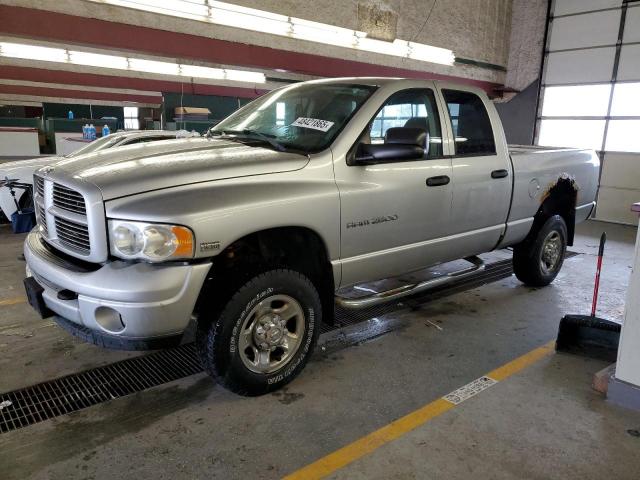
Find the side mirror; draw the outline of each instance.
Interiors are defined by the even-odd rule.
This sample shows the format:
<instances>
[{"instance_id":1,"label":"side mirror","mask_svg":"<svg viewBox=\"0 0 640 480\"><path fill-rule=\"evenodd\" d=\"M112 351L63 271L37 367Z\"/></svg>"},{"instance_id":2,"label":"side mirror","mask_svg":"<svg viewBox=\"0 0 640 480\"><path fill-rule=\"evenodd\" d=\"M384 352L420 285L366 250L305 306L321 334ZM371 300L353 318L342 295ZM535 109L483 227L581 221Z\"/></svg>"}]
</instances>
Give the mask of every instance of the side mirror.
<instances>
[{"instance_id":1,"label":"side mirror","mask_svg":"<svg viewBox=\"0 0 640 480\"><path fill-rule=\"evenodd\" d=\"M424 158L425 154L425 148L428 144L429 136L425 130L420 128L408 128L400 127L398 128L389 128L385 134L385 144L368 144L360 143L357 148L353 161L353 165L371 165L381 163L387 163L416 160Z\"/></svg>"}]
</instances>

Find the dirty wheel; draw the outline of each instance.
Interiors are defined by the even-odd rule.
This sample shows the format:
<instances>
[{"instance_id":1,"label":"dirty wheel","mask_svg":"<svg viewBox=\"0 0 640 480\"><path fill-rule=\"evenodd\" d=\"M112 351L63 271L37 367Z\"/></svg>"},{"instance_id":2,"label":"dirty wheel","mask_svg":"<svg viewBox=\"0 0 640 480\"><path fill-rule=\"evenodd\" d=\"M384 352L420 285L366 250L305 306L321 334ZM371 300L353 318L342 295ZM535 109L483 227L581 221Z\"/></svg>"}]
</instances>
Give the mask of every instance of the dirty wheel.
<instances>
[{"instance_id":1,"label":"dirty wheel","mask_svg":"<svg viewBox=\"0 0 640 480\"><path fill-rule=\"evenodd\" d=\"M317 340L321 309L319 296L313 284L302 274L289 270L273 270L254 277L237 291L226 304L217 318L207 320L203 318L198 327L197 344L204 368L223 386L239 394L252 396L259 395L278 389L293 379L304 367Z\"/></svg>"},{"instance_id":2,"label":"dirty wheel","mask_svg":"<svg viewBox=\"0 0 640 480\"><path fill-rule=\"evenodd\" d=\"M553 281L561 269L566 251L567 241L567 225L561 216L556 215L549 218L537 232L533 233L524 241L514 248L513 262L514 272L517 278L524 283L531 286L546 286Z\"/></svg>"}]
</instances>

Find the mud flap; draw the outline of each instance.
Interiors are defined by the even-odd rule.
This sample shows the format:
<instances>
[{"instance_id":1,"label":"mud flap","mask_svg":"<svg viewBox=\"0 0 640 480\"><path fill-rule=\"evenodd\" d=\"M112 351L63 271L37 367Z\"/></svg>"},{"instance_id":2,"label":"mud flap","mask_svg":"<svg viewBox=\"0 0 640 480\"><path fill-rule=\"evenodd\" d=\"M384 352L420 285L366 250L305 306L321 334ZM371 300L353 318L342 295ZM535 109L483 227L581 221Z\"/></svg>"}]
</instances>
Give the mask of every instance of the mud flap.
<instances>
[{"instance_id":1,"label":"mud flap","mask_svg":"<svg viewBox=\"0 0 640 480\"><path fill-rule=\"evenodd\" d=\"M56 314L46 306L43 296L44 288L32 277L28 277L24 279L24 284L28 302L35 311L44 319Z\"/></svg>"}]
</instances>

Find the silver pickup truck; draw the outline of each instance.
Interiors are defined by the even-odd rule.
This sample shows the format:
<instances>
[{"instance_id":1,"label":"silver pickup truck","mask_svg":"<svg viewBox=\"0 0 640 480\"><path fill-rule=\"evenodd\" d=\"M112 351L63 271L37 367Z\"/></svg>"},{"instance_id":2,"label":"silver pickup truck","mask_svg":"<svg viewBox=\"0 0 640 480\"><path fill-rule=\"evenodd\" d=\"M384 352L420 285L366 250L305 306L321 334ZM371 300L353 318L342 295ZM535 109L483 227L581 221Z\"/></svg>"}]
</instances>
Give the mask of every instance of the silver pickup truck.
<instances>
[{"instance_id":1,"label":"silver pickup truck","mask_svg":"<svg viewBox=\"0 0 640 480\"><path fill-rule=\"evenodd\" d=\"M513 245L514 274L527 285L547 286L560 270L567 245L572 245L575 224L588 218L594 209L600 161L593 151L558 148L508 147L494 106L481 90L449 83L383 78L347 78L298 83L270 92L234 113L202 137L136 145L64 160L35 172L35 197L38 225L27 237L24 250L28 266L25 283L30 303L44 316L54 316L59 325L86 340L110 348L156 349L178 343L190 323L197 323L196 343L204 367L221 385L243 395L259 395L285 385L304 368L319 335L319 321L332 322L334 307L358 309L420 291L483 268L478 254ZM356 298L340 297L340 289L460 259L471 262L467 269L430 280Z\"/></svg>"}]
</instances>

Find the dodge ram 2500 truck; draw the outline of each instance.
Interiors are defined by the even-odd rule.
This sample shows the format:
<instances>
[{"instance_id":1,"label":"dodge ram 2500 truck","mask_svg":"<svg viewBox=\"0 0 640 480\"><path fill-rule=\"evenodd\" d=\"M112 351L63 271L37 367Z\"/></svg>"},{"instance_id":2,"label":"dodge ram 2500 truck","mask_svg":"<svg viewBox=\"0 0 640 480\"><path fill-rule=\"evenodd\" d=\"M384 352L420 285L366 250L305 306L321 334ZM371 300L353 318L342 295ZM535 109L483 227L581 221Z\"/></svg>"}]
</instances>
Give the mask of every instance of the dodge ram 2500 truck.
<instances>
[{"instance_id":1,"label":"dodge ram 2500 truck","mask_svg":"<svg viewBox=\"0 0 640 480\"><path fill-rule=\"evenodd\" d=\"M356 309L404 296L465 275L484 266L477 254L512 245L515 275L526 284L540 286L551 283L560 270L567 245L572 245L575 225L589 217L595 205L600 160L593 151L561 148L508 147L495 108L483 91L450 83L382 78L345 78L298 83L271 92L242 107L202 137L129 146L64 160L35 172L35 197L38 225L27 237L24 250L28 267L25 282L30 303L44 316L54 316L59 325L91 342L111 348L159 348L179 342L189 324L196 322L196 342L203 366L221 385L243 395L259 395L285 385L303 369L317 341L320 321L333 321L333 306ZM389 277L458 259L469 260L471 267L442 277L357 298L340 297L342 287Z\"/></svg>"}]
</instances>

